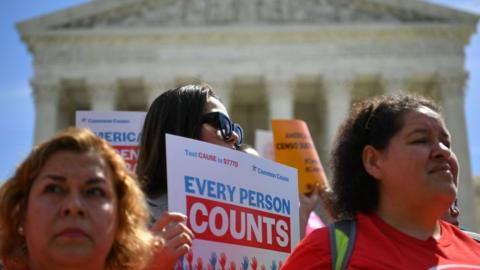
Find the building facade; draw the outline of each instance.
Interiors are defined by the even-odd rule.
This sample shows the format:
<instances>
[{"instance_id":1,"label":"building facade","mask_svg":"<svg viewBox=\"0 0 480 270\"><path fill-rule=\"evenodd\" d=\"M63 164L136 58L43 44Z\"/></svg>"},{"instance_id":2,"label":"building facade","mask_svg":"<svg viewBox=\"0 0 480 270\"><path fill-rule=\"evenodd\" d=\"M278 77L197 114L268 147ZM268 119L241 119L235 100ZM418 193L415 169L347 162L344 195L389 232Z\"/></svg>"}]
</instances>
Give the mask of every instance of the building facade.
<instances>
[{"instance_id":1,"label":"building facade","mask_svg":"<svg viewBox=\"0 0 480 270\"><path fill-rule=\"evenodd\" d=\"M464 69L464 48L475 29L478 17L462 12L412 0L241 0L95 0L82 5L19 23L18 28L34 59L34 76L31 81L36 111L35 141L43 140L63 128L74 124L74 111L79 110L122 110L145 111L150 103L163 91L187 83L206 82L213 86L228 108L233 119L241 123L247 131L247 142L252 143L255 129L269 129L269 120L275 118L296 118L305 120L309 126L322 160L326 165L334 134L353 102L372 95L405 92L419 93L433 98L441 104L461 167L459 194L463 224L476 229L474 197L464 111L465 83L468 75Z\"/></svg>"}]
</instances>

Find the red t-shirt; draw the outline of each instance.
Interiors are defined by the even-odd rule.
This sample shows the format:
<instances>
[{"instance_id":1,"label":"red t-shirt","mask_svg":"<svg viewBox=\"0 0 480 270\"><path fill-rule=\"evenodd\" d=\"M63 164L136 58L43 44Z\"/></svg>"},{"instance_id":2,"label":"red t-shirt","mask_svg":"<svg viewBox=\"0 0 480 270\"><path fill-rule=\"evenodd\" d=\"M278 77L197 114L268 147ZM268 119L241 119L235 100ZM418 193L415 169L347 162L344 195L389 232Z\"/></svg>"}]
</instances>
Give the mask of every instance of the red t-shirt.
<instances>
[{"instance_id":1,"label":"red t-shirt","mask_svg":"<svg viewBox=\"0 0 480 270\"><path fill-rule=\"evenodd\" d=\"M352 254L347 265L347 269L420 269L424 270L431 269L449 269L453 270L464 269L480 269L480 245L456 227L448 223L441 221L441 236L438 240L431 238L424 241L414 238L399 231L386 223L376 215L357 214L357 236ZM328 228L321 228L311 233L298 245L283 266L281 270L316 269L331 269L330 241Z\"/></svg>"}]
</instances>

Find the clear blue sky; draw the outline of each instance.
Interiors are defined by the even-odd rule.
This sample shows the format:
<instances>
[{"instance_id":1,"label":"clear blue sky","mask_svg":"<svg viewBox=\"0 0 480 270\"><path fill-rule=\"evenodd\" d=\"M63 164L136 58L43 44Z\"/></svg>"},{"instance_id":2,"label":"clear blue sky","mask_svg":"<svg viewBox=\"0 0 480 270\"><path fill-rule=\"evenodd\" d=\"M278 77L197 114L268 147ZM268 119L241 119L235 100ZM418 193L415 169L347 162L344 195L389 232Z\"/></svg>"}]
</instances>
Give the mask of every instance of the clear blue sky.
<instances>
[{"instance_id":1,"label":"clear blue sky","mask_svg":"<svg viewBox=\"0 0 480 270\"><path fill-rule=\"evenodd\" d=\"M22 43L14 25L15 23L41 15L86 2L85 0L27 0L9 1L0 1L0 114L2 118L0 137L1 160L0 165L0 180L6 179L12 174L17 163L27 155L32 147L34 122L34 112L33 101L28 81L32 78L32 57L28 52L26 46ZM480 175L480 48L480 35L476 34L471 40L470 44L466 49L467 58L465 67L471 73L466 94L466 111L468 134L470 145L470 152L473 174ZM480 0L429 0L429 2L441 3L445 5L454 6L461 9L480 14Z\"/></svg>"}]
</instances>

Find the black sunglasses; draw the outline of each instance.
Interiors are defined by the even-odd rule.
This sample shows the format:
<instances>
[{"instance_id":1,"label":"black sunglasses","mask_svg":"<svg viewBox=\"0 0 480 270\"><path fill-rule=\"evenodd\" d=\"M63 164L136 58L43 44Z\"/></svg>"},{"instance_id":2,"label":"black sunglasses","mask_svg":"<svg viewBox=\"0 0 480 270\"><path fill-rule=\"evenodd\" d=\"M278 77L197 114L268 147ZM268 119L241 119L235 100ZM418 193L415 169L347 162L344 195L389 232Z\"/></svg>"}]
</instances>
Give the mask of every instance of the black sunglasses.
<instances>
[{"instance_id":1,"label":"black sunglasses","mask_svg":"<svg viewBox=\"0 0 480 270\"><path fill-rule=\"evenodd\" d=\"M201 119L201 123L207 123L220 130L222 136L224 140L229 140L233 132L234 132L238 135L238 139L234 145L238 148L242 144L243 140L244 133L242 127L237 123L232 122L226 115L220 112L211 112L206 114L202 115Z\"/></svg>"}]
</instances>

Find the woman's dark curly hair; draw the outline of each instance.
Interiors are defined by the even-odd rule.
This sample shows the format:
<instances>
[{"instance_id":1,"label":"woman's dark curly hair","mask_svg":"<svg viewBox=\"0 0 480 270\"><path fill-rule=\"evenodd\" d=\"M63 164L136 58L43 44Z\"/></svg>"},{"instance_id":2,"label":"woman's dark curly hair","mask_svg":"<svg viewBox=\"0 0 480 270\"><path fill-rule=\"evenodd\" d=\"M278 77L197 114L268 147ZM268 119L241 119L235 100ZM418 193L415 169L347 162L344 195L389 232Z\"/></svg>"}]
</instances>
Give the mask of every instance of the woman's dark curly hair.
<instances>
[{"instance_id":1,"label":"woman's dark curly hair","mask_svg":"<svg viewBox=\"0 0 480 270\"><path fill-rule=\"evenodd\" d=\"M337 137L332 153L331 165L333 173L333 182L334 196L333 209L337 218L343 218L354 217L358 212L369 213L377 209L379 201L379 190L378 183L364 168L362 157L363 150L368 144L379 150L385 149L394 135L403 128L403 116L408 112L413 111L423 106L427 107L438 113L440 109L432 100L416 95L392 95L390 96L378 96L369 98L353 105L349 115L340 128Z\"/></svg>"}]
</instances>

